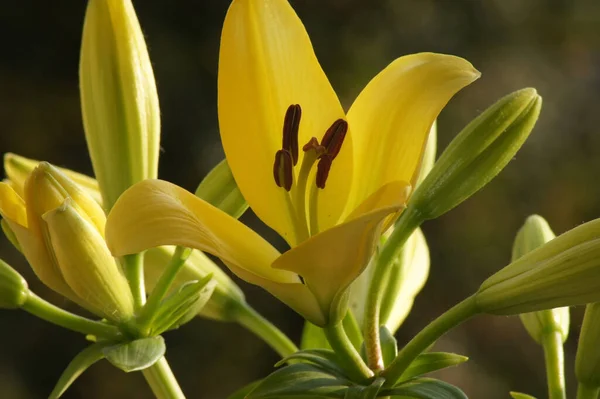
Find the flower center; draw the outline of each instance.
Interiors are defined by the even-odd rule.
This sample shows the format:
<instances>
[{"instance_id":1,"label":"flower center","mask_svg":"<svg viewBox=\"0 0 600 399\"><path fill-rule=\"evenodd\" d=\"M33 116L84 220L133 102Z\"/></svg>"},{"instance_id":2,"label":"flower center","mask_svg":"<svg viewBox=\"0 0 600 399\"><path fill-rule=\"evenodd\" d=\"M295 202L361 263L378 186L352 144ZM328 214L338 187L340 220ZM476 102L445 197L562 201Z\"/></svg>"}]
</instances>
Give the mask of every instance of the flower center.
<instances>
[{"instance_id":1,"label":"flower center","mask_svg":"<svg viewBox=\"0 0 600 399\"><path fill-rule=\"evenodd\" d=\"M282 148L276 152L273 171L275 183L287 192L286 198L295 229L297 242L301 242L319 232L318 221L318 201L319 189L324 189L333 162L339 153L348 130L348 123L342 119L337 119L326 131L320 143L317 138L313 137L302 147L304 154L297 176L294 173L294 168L298 162L298 136L302 111L300 105L293 104L288 107L284 118ZM312 177L314 181L310 188L310 193L307 192L308 181ZM311 173L316 162L317 164L316 173ZM308 208L306 204L306 196L310 196Z\"/></svg>"}]
</instances>

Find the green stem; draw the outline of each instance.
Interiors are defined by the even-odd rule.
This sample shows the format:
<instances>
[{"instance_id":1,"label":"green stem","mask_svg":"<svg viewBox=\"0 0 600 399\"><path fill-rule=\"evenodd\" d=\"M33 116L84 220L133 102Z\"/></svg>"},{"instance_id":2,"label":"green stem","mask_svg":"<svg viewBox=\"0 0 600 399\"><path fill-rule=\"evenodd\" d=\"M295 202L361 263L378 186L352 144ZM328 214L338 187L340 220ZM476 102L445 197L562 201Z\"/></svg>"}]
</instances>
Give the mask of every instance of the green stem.
<instances>
[{"instance_id":1,"label":"green stem","mask_svg":"<svg viewBox=\"0 0 600 399\"><path fill-rule=\"evenodd\" d=\"M286 357L298 351L297 346L280 330L247 304L239 302L233 312L235 320L241 325L252 332L266 343L282 357Z\"/></svg>"},{"instance_id":2,"label":"green stem","mask_svg":"<svg viewBox=\"0 0 600 399\"><path fill-rule=\"evenodd\" d=\"M150 294L146 303L142 309L138 318L138 324L143 332L152 322L159 306L161 302L168 292L171 286L175 280L178 273L185 264L192 251L186 248L178 246L173 254L171 260L161 275L151 294Z\"/></svg>"},{"instance_id":3,"label":"green stem","mask_svg":"<svg viewBox=\"0 0 600 399\"><path fill-rule=\"evenodd\" d=\"M417 227L421 224L423 220L417 211L412 211L410 208L405 211L397 222L392 233L377 256L374 266L375 267L366 300L364 323L365 349L369 366L374 370L382 370L384 366L380 342L379 329L381 324L380 319L380 313L385 290L383 289L387 281L391 270L389 266L401 250L406 241Z\"/></svg>"},{"instance_id":4,"label":"green stem","mask_svg":"<svg viewBox=\"0 0 600 399\"><path fill-rule=\"evenodd\" d=\"M343 322L336 323L338 324L325 326L323 330L331 346L336 354L342 362L342 364L346 370L355 381L365 381L372 377L374 373L365 363L350 341L343 327Z\"/></svg>"},{"instance_id":5,"label":"green stem","mask_svg":"<svg viewBox=\"0 0 600 399\"><path fill-rule=\"evenodd\" d=\"M579 383L578 388L577 395L577 399L598 399L598 396L600 392L600 388L591 386L581 383Z\"/></svg>"},{"instance_id":6,"label":"green stem","mask_svg":"<svg viewBox=\"0 0 600 399\"><path fill-rule=\"evenodd\" d=\"M165 358L163 357L150 367L143 370L142 373L151 389L157 399L185 399L185 396L182 391Z\"/></svg>"},{"instance_id":7,"label":"green stem","mask_svg":"<svg viewBox=\"0 0 600 399\"><path fill-rule=\"evenodd\" d=\"M380 375L386 379L386 385L395 383L418 355L425 351L443 335L450 330L478 313L477 305L475 300L475 296L471 296L453 307L432 322L422 330L400 351L395 359Z\"/></svg>"},{"instance_id":8,"label":"green stem","mask_svg":"<svg viewBox=\"0 0 600 399\"><path fill-rule=\"evenodd\" d=\"M136 254L123 256L124 268L124 272L129 284L133 296L135 309L141 309L146 301L146 296L144 278L144 270L143 253Z\"/></svg>"},{"instance_id":9,"label":"green stem","mask_svg":"<svg viewBox=\"0 0 600 399\"><path fill-rule=\"evenodd\" d=\"M87 335L89 334L106 339L113 340L119 340L123 338L118 328L115 326L92 320L70 313L44 300L30 291L28 298L22 309L42 319L62 327Z\"/></svg>"},{"instance_id":10,"label":"green stem","mask_svg":"<svg viewBox=\"0 0 600 399\"><path fill-rule=\"evenodd\" d=\"M549 399L566 399L564 371L564 359L562 335L559 331L550 331L542 335L542 345L544 350Z\"/></svg>"}]
</instances>

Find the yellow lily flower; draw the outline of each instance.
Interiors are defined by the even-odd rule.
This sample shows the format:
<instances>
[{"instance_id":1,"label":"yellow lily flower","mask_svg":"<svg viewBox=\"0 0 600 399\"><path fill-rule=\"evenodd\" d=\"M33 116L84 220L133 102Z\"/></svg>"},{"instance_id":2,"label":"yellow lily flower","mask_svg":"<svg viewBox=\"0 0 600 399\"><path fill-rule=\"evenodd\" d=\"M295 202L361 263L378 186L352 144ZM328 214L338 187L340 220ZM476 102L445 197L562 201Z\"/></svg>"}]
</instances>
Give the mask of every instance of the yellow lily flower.
<instances>
[{"instance_id":1,"label":"yellow lily flower","mask_svg":"<svg viewBox=\"0 0 600 399\"><path fill-rule=\"evenodd\" d=\"M249 228L177 186L161 181L144 181L125 192L110 213L107 226L107 241L114 254L119 256L166 244L194 247L218 256L237 275L248 282L262 286L313 323L321 326L339 321L345 312L348 287L366 266L383 229L403 208L417 174L430 127L443 107L456 92L479 77L479 73L466 61L458 57L428 53L405 56L394 61L369 83L346 114L318 62L303 25L286 0L233 0L225 19L221 42L218 84L218 102L221 137L228 162L240 190L255 213L289 243L292 249L282 254Z\"/></svg>"}]
</instances>

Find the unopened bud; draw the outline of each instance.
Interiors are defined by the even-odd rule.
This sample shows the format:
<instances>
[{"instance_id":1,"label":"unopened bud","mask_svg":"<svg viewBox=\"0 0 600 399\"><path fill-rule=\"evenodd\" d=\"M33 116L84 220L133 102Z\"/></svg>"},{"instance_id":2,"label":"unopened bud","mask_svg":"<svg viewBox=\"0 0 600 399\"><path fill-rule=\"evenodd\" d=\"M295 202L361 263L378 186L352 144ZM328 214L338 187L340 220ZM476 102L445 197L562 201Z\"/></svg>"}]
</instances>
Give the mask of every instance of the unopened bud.
<instances>
[{"instance_id":1,"label":"unopened bud","mask_svg":"<svg viewBox=\"0 0 600 399\"><path fill-rule=\"evenodd\" d=\"M513 93L505 97L489 108L465 127L461 133L454 139L440 157L431 171L425 179L416 189L408 205L408 211L413 209L425 219L433 219L455 207L480 189L501 171L514 156L531 132L540 113L542 100L535 89L527 88Z\"/></svg>"},{"instance_id":2,"label":"unopened bud","mask_svg":"<svg viewBox=\"0 0 600 399\"><path fill-rule=\"evenodd\" d=\"M568 307L563 307L554 309L544 310L522 314L520 316L522 322L531 337L537 342L542 344L544 334L555 332L561 333L562 341L565 342L568 336L570 320ZM514 261L556 237L545 219L537 215L533 215L528 217L525 223L518 233L514 242L512 254L512 260Z\"/></svg>"},{"instance_id":3,"label":"unopened bud","mask_svg":"<svg viewBox=\"0 0 600 399\"><path fill-rule=\"evenodd\" d=\"M587 306L586 309L581 329L575 363L575 373L579 383L589 387L600 388L600 303L594 303Z\"/></svg>"},{"instance_id":4,"label":"unopened bud","mask_svg":"<svg viewBox=\"0 0 600 399\"><path fill-rule=\"evenodd\" d=\"M486 280L475 295L479 309L483 312L502 315L517 314L559 307L586 304L600 301L600 218L571 230L516 260Z\"/></svg>"},{"instance_id":5,"label":"unopened bud","mask_svg":"<svg viewBox=\"0 0 600 399\"><path fill-rule=\"evenodd\" d=\"M0 309L13 309L20 308L27 300L29 290L26 280L10 266L0 259Z\"/></svg>"},{"instance_id":6,"label":"unopened bud","mask_svg":"<svg viewBox=\"0 0 600 399\"><path fill-rule=\"evenodd\" d=\"M134 184L145 179L157 177L160 133L160 116L157 92L151 64L143 35L132 4L130 0L89 0L86 12L81 50L80 69L80 85L83 120L89 152L102 194L104 207L109 210L122 192Z\"/></svg>"}]
</instances>

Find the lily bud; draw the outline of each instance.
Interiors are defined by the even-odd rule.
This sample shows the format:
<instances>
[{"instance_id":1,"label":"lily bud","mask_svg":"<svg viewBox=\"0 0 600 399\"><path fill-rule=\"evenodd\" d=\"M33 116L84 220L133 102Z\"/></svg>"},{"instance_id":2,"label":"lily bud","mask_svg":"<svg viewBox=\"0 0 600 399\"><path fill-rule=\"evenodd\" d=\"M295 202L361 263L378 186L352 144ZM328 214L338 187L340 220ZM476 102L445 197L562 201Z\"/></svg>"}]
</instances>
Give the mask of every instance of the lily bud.
<instances>
[{"instance_id":1,"label":"lily bud","mask_svg":"<svg viewBox=\"0 0 600 399\"><path fill-rule=\"evenodd\" d=\"M516 314L558 307L585 304L600 301L600 219L596 219L567 232L516 260L486 280L475 295L479 309L483 312L503 315Z\"/></svg>"},{"instance_id":2,"label":"lily bud","mask_svg":"<svg viewBox=\"0 0 600 399\"><path fill-rule=\"evenodd\" d=\"M560 333L564 343L568 336L570 320L568 307L559 308L521 314L520 317L522 322L531 337L537 342L541 344L542 340L544 334L555 331ZM546 220L540 216L536 215L529 216L524 225L518 232L513 246L512 259L514 261L556 237Z\"/></svg>"},{"instance_id":3,"label":"lily bud","mask_svg":"<svg viewBox=\"0 0 600 399\"><path fill-rule=\"evenodd\" d=\"M104 239L105 215L100 205L64 174L48 163L42 162L33 171L24 183L24 201L8 184L0 183L0 213L13 233L30 265L42 282L55 291L77 303L81 306L107 319L122 321L133 315L133 305L131 293L118 265L108 250Z\"/></svg>"},{"instance_id":4,"label":"lily bud","mask_svg":"<svg viewBox=\"0 0 600 399\"><path fill-rule=\"evenodd\" d=\"M135 183L145 179L157 177L160 131L160 120L158 99L153 72L143 35L132 4L130 0L89 0L83 30L80 65L80 85L83 119L87 142L94 169L102 194L104 207L109 210L122 192Z\"/></svg>"},{"instance_id":5,"label":"lily bud","mask_svg":"<svg viewBox=\"0 0 600 399\"><path fill-rule=\"evenodd\" d=\"M6 153L4 156L4 169L10 184L17 193L23 197L25 181L34 169L39 165L40 161L23 157L12 153ZM57 169L64 174L75 183L97 202L101 204L102 200L97 181L89 176L76 172L66 168L62 168L58 167Z\"/></svg>"},{"instance_id":6,"label":"lily bud","mask_svg":"<svg viewBox=\"0 0 600 399\"><path fill-rule=\"evenodd\" d=\"M95 226L87 220L76 208L72 200L68 197L60 207L46 213L43 218L47 225L49 242L51 249L65 280L69 286L85 303L88 309L105 318L119 322L125 321L132 317L134 309L133 298L127 281L120 267L109 251L103 237Z\"/></svg>"},{"instance_id":7,"label":"lily bud","mask_svg":"<svg viewBox=\"0 0 600 399\"><path fill-rule=\"evenodd\" d=\"M598 389L600 385L600 303L595 303L587 306L584 317L579 339L575 363L575 372L578 382L582 385Z\"/></svg>"},{"instance_id":8,"label":"lily bud","mask_svg":"<svg viewBox=\"0 0 600 399\"><path fill-rule=\"evenodd\" d=\"M29 290L26 280L10 266L0 259L0 309L16 309L21 307L27 300Z\"/></svg>"},{"instance_id":9,"label":"lily bud","mask_svg":"<svg viewBox=\"0 0 600 399\"><path fill-rule=\"evenodd\" d=\"M240 288L207 256L198 250L194 250L188 258L185 264L178 273L172 286L176 287L193 280L201 280L212 274L212 281L217 282L213 293L208 301L199 312L200 316L223 321L235 321L236 309L245 302L244 295ZM163 246L147 250L144 255L146 288L151 292L159 279L165 267L172 257L175 250L175 246Z\"/></svg>"},{"instance_id":10,"label":"lily bud","mask_svg":"<svg viewBox=\"0 0 600 399\"><path fill-rule=\"evenodd\" d=\"M431 171L425 179L416 189L407 208L419 213L425 219L436 218L455 207L480 189L501 171L514 156L531 132L540 113L542 101L535 89L527 88L513 93L501 99L466 126L463 130L450 144L440 157Z\"/></svg>"},{"instance_id":11,"label":"lily bud","mask_svg":"<svg viewBox=\"0 0 600 399\"><path fill-rule=\"evenodd\" d=\"M211 171L202 181L196 190L195 195L237 219L247 210L248 204L242 195L235 181L232 173L226 159L217 164Z\"/></svg>"}]
</instances>

